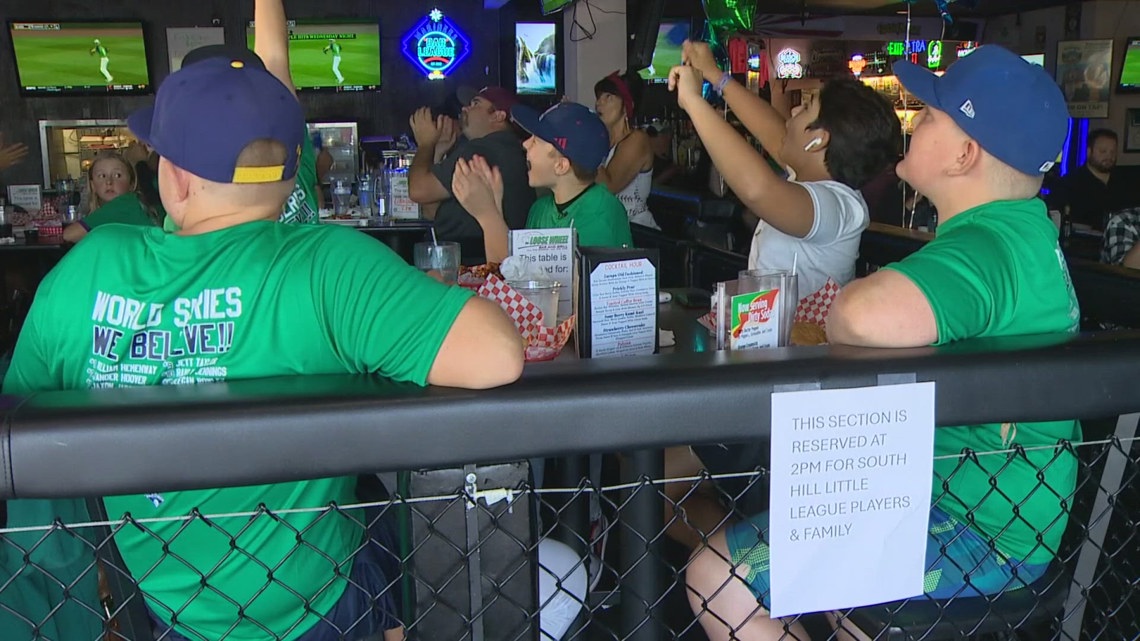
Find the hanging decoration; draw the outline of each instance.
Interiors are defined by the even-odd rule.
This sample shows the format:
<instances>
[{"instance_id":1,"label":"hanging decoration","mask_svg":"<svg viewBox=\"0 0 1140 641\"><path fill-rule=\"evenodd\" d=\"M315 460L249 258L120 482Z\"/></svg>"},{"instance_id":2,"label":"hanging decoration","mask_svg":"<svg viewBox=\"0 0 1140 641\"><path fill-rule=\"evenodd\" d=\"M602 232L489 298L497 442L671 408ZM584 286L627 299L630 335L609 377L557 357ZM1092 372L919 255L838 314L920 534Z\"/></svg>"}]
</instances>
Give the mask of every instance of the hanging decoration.
<instances>
[{"instance_id":1,"label":"hanging decoration","mask_svg":"<svg viewBox=\"0 0 1140 641\"><path fill-rule=\"evenodd\" d=\"M468 56L470 48L470 41L460 29L436 7L416 26L403 39L403 50L406 57L424 72L430 80L439 80L444 78Z\"/></svg>"},{"instance_id":2,"label":"hanging decoration","mask_svg":"<svg viewBox=\"0 0 1140 641\"><path fill-rule=\"evenodd\" d=\"M953 19L949 11L949 5L954 4L971 9L978 7L979 0L933 0L943 20L948 23L953 23ZM918 0L904 0L909 6Z\"/></svg>"}]
</instances>

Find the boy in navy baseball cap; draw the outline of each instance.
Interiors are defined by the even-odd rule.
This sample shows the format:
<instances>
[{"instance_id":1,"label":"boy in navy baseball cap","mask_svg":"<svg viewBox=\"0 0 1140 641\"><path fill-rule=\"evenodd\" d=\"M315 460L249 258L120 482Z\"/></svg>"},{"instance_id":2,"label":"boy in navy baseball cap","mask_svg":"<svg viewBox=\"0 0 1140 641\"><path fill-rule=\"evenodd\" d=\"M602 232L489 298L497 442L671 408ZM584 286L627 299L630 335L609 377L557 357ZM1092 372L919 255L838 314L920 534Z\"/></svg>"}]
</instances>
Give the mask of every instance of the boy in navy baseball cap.
<instances>
[{"instance_id":1,"label":"boy in navy baseball cap","mask_svg":"<svg viewBox=\"0 0 1140 641\"><path fill-rule=\"evenodd\" d=\"M1076 333L1080 314L1055 228L1037 194L1065 139L1068 119L1064 97L1054 81L1042 69L999 47L987 44L951 66L942 77L904 61L893 68L903 86L928 105L917 118L908 153L898 167L898 175L931 200L941 218L934 238L915 254L844 287L831 309L826 323L830 342L879 347L940 345L969 338ZM1079 443L1082 434L1075 419L1045 422L1011 422L939 428L935 431L932 493L925 557L925 594L934 599L986 596L1034 584L1053 561L1067 523L1066 499L1074 490L1078 461L1061 443ZM700 617L707 629L731 625L741 639L776 638L785 625L763 611L740 618L757 600L768 605L767 573L753 564L746 591L733 576L730 562L751 563L759 547L767 568L766 518L736 525L710 538L709 548L695 556L687 576L695 609L714 596L713 615ZM882 631L870 628L861 632L873 638Z\"/></svg>"},{"instance_id":2,"label":"boy in navy baseball cap","mask_svg":"<svg viewBox=\"0 0 1140 641\"><path fill-rule=\"evenodd\" d=\"M529 185L533 187L549 189L551 193L537 200L530 208L526 228L537 229L575 227L579 244L585 246L619 247L632 245L631 233L624 206L605 186L595 183L597 172L609 150L609 134L601 119L587 108L576 103L559 103L541 114L525 105L515 105L510 112L514 121L531 136L525 142ZM459 160L451 188L458 200L483 227L487 261L500 263L508 254L508 230L503 218L501 202L502 177L477 155L470 162Z\"/></svg>"}]
</instances>

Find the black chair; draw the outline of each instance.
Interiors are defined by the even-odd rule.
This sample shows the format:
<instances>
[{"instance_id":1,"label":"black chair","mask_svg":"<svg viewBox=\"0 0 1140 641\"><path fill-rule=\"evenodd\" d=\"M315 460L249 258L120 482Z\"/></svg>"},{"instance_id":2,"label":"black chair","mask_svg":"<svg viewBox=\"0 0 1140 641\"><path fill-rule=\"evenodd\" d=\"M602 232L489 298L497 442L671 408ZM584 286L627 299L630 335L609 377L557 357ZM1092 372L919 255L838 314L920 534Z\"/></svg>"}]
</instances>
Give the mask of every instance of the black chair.
<instances>
[{"instance_id":1,"label":"black chair","mask_svg":"<svg viewBox=\"0 0 1140 641\"><path fill-rule=\"evenodd\" d=\"M708 291L714 290L717 282L733 280L737 279L740 271L748 269L748 258L744 255L712 247L699 243L693 243L690 249L689 272L689 286Z\"/></svg>"},{"instance_id":2,"label":"black chair","mask_svg":"<svg viewBox=\"0 0 1140 641\"><path fill-rule=\"evenodd\" d=\"M661 288L680 288L685 287L689 266L689 245L687 241L672 237L658 230L638 224L630 224L631 232L635 248L657 249L660 257L659 264L659 283Z\"/></svg>"}]
</instances>

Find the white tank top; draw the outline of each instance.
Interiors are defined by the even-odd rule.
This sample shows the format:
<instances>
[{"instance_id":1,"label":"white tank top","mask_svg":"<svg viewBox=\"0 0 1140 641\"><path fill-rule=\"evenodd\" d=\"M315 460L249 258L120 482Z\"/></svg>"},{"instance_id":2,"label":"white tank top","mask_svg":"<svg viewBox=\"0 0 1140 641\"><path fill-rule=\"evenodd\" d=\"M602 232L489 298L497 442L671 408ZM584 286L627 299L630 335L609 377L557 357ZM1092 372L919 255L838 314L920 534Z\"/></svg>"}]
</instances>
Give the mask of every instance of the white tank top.
<instances>
[{"instance_id":1,"label":"white tank top","mask_svg":"<svg viewBox=\"0 0 1140 641\"><path fill-rule=\"evenodd\" d=\"M647 205L647 200L651 190L653 171L651 166L649 169L639 172L626 187L615 195L626 209L629 222L638 224L656 229L660 229ZM610 148L604 163L607 167L615 152L617 145Z\"/></svg>"}]
</instances>

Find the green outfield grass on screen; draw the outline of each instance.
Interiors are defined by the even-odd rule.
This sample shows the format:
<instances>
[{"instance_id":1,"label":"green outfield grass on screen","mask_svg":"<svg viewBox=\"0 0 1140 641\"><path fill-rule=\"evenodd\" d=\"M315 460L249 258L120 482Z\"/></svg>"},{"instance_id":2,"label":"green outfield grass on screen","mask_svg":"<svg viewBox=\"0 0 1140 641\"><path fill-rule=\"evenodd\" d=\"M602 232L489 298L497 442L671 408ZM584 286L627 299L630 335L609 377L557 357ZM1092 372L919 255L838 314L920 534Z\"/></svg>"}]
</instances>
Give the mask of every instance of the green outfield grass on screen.
<instances>
[{"instance_id":1,"label":"green outfield grass on screen","mask_svg":"<svg viewBox=\"0 0 1140 641\"><path fill-rule=\"evenodd\" d=\"M380 36L377 23L342 23L300 24L290 27L289 53L292 80L298 90L343 91L366 91L379 89L381 84ZM255 33L252 24L247 31L247 47L254 49Z\"/></svg>"},{"instance_id":2,"label":"green outfield grass on screen","mask_svg":"<svg viewBox=\"0 0 1140 641\"><path fill-rule=\"evenodd\" d=\"M652 57L652 62L650 66L638 72L641 77L650 83L667 83L669 73L672 67L680 65L682 61L682 49L684 41L689 37L690 27L689 22L662 22L659 27L656 43Z\"/></svg>"},{"instance_id":3,"label":"green outfield grass on screen","mask_svg":"<svg viewBox=\"0 0 1140 641\"><path fill-rule=\"evenodd\" d=\"M149 88L150 82L143 31L138 23L11 23L11 33L20 85L25 93L88 93L94 91L112 93L138 92Z\"/></svg>"},{"instance_id":4,"label":"green outfield grass on screen","mask_svg":"<svg viewBox=\"0 0 1140 641\"><path fill-rule=\"evenodd\" d=\"M1120 88L1125 90L1140 91L1140 38L1130 38L1125 49L1125 55L1120 80Z\"/></svg>"}]
</instances>

